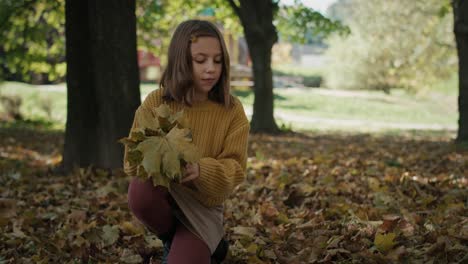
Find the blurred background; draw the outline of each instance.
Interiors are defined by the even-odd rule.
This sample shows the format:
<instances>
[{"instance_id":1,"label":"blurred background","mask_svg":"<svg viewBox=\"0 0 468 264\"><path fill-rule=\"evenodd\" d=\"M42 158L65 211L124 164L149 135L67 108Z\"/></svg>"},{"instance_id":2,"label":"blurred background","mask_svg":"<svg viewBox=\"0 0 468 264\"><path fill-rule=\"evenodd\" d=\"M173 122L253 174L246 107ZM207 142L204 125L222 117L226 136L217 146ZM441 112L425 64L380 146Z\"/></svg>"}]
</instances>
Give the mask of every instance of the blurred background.
<instances>
[{"instance_id":1,"label":"blurred background","mask_svg":"<svg viewBox=\"0 0 468 264\"><path fill-rule=\"evenodd\" d=\"M342 0L314 1L290 1L280 1L273 21L278 33L278 40L272 48L271 62L275 100L275 117L278 124L285 129L302 130L324 129L370 131L420 129L453 131L457 129L457 57L453 31L453 15L448 1L377 1ZM63 130L66 119L66 83L65 28L65 1L4 1L1 13L2 31L0 49L0 72L3 82L0 87L1 100L0 117L2 121L29 120L49 123ZM240 97L248 112L252 114L254 80L251 57L240 20L226 1L200 1L196 3L180 1L149 1L137 0L136 4L138 61L141 97L157 87L159 78L166 64L166 52L171 34L177 24L189 18L200 18L215 22L223 33L231 56L233 92Z\"/></svg>"}]
</instances>

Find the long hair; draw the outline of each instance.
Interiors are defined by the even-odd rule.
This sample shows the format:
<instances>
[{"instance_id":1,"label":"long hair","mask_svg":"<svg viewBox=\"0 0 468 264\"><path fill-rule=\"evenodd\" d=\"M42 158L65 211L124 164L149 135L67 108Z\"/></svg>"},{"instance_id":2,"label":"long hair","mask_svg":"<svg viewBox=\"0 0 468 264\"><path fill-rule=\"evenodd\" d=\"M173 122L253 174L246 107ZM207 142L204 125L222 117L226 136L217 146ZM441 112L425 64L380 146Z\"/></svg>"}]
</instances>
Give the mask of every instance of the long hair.
<instances>
[{"instance_id":1,"label":"long hair","mask_svg":"<svg viewBox=\"0 0 468 264\"><path fill-rule=\"evenodd\" d=\"M233 104L230 93L230 64L229 55L222 34L214 24L210 22L201 20L187 20L179 25L176 29L173 35L169 46L168 55L168 64L161 77L160 86L164 92L163 98L166 100L180 102L191 106L194 93L194 81L192 60L192 56L190 47L192 39L200 37L213 37L219 40L222 52L222 70L220 78L208 94L208 98L213 101L220 103L226 107L230 107Z\"/></svg>"}]
</instances>

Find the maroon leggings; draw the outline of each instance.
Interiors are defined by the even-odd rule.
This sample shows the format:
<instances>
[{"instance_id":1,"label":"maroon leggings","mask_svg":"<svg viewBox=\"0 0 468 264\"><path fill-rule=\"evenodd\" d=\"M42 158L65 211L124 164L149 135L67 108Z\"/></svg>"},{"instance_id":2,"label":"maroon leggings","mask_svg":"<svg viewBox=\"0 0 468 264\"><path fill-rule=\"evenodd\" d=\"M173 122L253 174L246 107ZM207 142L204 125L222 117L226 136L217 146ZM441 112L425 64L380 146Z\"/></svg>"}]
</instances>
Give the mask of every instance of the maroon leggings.
<instances>
[{"instance_id":1,"label":"maroon leggings","mask_svg":"<svg viewBox=\"0 0 468 264\"><path fill-rule=\"evenodd\" d=\"M175 227L175 234L173 238L172 243L168 257L168 264L195 263L210 263L210 251L208 247L202 240L192 233L182 224L175 219L172 213L172 209L175 204L167 189L161 186L154 187L151 181L142 182L142 180L132 179L129 186L128 195L128 200L129 208L140 221L151 230L157 234L167 234Z\"/></svg>"}]
</instances>

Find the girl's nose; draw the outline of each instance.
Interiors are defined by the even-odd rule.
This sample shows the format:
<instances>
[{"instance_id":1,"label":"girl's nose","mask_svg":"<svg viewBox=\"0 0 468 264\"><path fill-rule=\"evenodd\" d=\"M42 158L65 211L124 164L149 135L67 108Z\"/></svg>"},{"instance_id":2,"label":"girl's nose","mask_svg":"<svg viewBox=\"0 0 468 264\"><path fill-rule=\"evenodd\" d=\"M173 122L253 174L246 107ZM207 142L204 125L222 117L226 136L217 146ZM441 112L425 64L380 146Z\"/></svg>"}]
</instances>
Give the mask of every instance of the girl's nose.
<instances>
[{"instance_id":1,"label":"girl's nose","mask_svg":"<svg viewBox=\"0 0 468 264\"><path fill-rule=\"evenodd\" d=\"M213 72L215 68L214 61L212 61L208 60L205 70L207 71L205 72Z\"/></svg>"}]
</instances>

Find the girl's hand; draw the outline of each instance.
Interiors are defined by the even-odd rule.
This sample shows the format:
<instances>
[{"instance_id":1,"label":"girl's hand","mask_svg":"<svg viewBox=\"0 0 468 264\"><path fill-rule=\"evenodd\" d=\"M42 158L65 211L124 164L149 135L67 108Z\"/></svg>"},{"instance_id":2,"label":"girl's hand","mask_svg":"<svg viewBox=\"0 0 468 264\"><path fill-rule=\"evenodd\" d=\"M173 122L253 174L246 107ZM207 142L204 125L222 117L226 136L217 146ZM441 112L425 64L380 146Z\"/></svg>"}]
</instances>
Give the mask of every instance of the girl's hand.
<instances>
[{"instance_id":1,"label":"girl's hand","mask_svg":"<svg viewBox=\"0 0 468 264\"><path fill-rule=\"evenodd\" d=\"M191 181L192 181L199 177L200 171L199 164L197 163L192 164L188 163L185 167L185 173L183 178L181 181L181 183L185 183Z\"/></svg>"}]
</instances>

